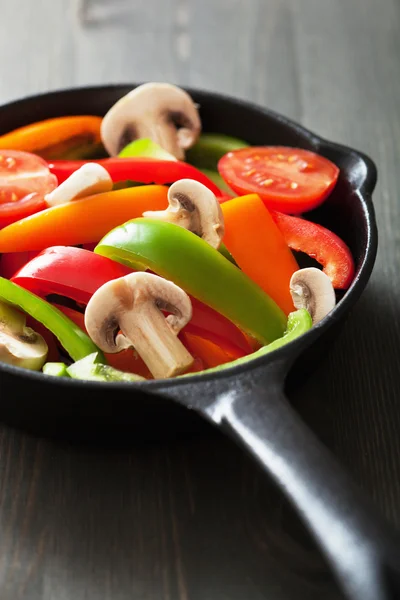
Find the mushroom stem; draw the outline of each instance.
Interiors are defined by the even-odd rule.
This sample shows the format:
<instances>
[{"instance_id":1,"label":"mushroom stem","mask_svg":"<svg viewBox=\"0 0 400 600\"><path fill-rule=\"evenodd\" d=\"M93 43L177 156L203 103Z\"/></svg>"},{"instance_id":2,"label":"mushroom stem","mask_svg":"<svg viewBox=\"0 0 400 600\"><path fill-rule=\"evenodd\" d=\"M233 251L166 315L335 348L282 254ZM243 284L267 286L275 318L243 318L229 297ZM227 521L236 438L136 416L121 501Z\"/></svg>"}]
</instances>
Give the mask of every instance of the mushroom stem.
<instances>
[{"instance_id":1,"label":"mushroom stem","mask_svg":"<svg viewBox=\"0 0 400 600\"><path fill-rule=\"evenodd\" d=\"M154 304L153 307L136 305L135 315L128 314L121 319L120 324L121 330L125 336L132 344L151 372L154 378L169 378L185 372L192 364L194 360L185 347L173 332L168 322L160 310Z\"/></svg>"}]
</instances>

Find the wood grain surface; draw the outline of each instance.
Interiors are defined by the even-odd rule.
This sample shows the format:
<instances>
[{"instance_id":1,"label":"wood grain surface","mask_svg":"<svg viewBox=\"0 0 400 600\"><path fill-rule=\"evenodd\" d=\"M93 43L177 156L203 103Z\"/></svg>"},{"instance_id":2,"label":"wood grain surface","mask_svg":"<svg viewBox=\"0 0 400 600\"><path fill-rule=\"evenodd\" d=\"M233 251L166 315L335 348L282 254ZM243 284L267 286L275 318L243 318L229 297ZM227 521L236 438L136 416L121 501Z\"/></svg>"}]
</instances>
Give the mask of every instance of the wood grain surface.
<instances>
[{"instance_id":1,"label":"wood grain surface","mask_svg":"<svg viewBox=\"0 0 400 600\"><path fill-rule=\"evenodd\" d=\"M326 137L361 149L377 162L380 177L375 197L381 247L372 281L326 361L293 399L303 416L352 473L394 525L400 526L400 299L400 76L400 0L107 0L0 0L0 102L51 89L92 83L163 80L224 92L255 101L293 118ZM340 596L321 558L276 490L238 449L219 436L134 447L124 451L56 444L1 427L0 436L0 600L338 600Z\"/></svg>"}]
</instances>

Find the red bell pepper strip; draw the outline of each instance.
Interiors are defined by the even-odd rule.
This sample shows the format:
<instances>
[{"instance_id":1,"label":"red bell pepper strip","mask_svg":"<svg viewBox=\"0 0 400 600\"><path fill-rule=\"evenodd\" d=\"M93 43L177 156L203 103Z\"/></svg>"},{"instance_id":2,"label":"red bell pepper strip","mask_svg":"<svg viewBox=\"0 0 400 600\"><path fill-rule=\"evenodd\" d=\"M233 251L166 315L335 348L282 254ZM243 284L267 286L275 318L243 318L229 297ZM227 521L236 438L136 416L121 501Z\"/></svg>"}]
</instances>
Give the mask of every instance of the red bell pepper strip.
<instances>
[{"instance_id":1,"label":"red bell pepper strip","mask_svg":"<svg viewBox=\"0 0 400 600\"><path fill-rule=\"evenodd\" d=\"M225 195L209 178L200 171L191 165L187 163L179 161L172 161L138 157L126 158L120 158L116 157L92 161L100 164L108 171L114 183L129 180L146 184L168 184L184 178L194 179L205 185L217 196ZM90 161L66 161L56 160L48 163L50 171L57 177L59 184L66 180L70 175L83 165Z\"/></svg>"},{"instance_id":2,"label":"red bell pepper strip","mask_svg":"<svg viewBox=\"0 0 400 600\"><path fill-rule=\"evenodd\" d=\"M347 289L350 285L354 277L355 270L353 257L349 248L338 236L329 230L317 224L298 217L291 216L275 211L271 211L271 215L281 231L286 242L292 250L303 252L316 260L323 265L323 270L330 278L335 289Z\"/></svg>"},{"instance_id":3,"label":"red bell pepper strip","mask_svg":"<svg viewBox=\"0 0 400 600\"><path fill-rule=\"evenodd\" d=\"M20 269L36 256L40 252L36 251L29 251L27 252L13 252L2 254L0 260L0 272L1 276L7 279L11 279L17 272Z\"/></svg>"},{"instance_id":4,"label":"red bell pepper strip","mask_svg":"<svg viewBox=\"0 0 400 600\"><path fill-rule=\"evenodd\" d=\"M44 250L25 265L11 278L13 282L43 298L51 294L56 294L86 305L93 294L97 289L110 280L122 277L132 272L132 269L105 257L83 249L72 247L56 246ZM237 358L252 352L252 348L244 334L229 320L198 300L191 298L193 309L193 316L185 329L189 332L209 340L225 348Z\"/></svg>"},{"instance_id":5,"label":"red bell pepper strip","mask_svg":"<svg viewBox=\"0 0 400 600\"><path fill-rule=\"evenodd\" d=\"M54 246L43 251L20 269L12 278L13 282L43 298L51 294L55 294L69 298L79 303L87 304L95 291L106 282L126 275L132 272L131 269L110 259L97 255L92 252L78 248L62 246Z\"/></svg>"},{"instance_id":6,"label":"red bell pepper strip","mask_svg":"<svg viewBox=\"0 0 400 600\"><path fill-rule=\"evenodd\" d=\"M253 351L252 347L244 333L228 319L205 304L193 297L190 297L193 311L191 320L182 331L189 333L208 340L221 347L231 356L246 355Z\"/></svg>"}]
</instances>

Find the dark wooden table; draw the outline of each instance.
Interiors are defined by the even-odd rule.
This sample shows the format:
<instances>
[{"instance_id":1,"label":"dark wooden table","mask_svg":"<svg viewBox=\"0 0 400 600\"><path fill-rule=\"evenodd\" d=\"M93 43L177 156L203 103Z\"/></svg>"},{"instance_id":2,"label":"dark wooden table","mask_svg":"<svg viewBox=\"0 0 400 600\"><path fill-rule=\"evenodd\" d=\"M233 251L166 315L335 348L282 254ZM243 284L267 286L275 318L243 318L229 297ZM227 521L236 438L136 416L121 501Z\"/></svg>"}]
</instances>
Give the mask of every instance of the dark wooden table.
<instances>
[{"instance_id":1,"label":"dark wooden table","mask_svg":"<svg viewBox=\"0 0 400 600\"><path fill-rule=\"evenodd\" d=\"M380 234L380 250L373 279L326 361L293 399L303 416L352 473L394 525L400 526L400 355L400 232L400 0L125 0L91 0L81 3L64 0L0 0L0 102L48 89L93 83L144 80L163 80L226 92L264 104L295 119L324 136L354 146L373 156L379 167L380 180L375 196ZM0 436L0 600L335 600L341 597L330 578L325 565L279 494L242 453L219 435L136 447L124 451L53 443L1 427Z\"/></svg>"}]
</instances>

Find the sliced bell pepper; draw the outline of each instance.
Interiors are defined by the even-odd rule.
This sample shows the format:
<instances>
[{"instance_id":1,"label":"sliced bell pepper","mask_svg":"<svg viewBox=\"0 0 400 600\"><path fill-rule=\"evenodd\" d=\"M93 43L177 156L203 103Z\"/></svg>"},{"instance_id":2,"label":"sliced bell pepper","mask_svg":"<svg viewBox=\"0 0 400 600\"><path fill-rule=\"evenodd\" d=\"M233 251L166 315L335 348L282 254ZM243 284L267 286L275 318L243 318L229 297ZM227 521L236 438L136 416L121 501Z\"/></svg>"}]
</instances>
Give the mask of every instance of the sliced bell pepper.
<instances>
[{"instance_id":1,"label":"sliced bell pepper","mask_svg":"<svg viewBox=\"0 0 400 600\"><path fill-rule=\"evenodd\" d=\"M139 157L146 158L144 157L163 160L177 161L177 158L172 154L167 151L158 144L149 138L140 138L131 142L119 152L118 157L123 158Z\"/></svg>"},{"instance_id":2,"label":"sliced bell pepper","mask_svg":"<svg viewBox=\"0 0 400 600\"><path fill-rule=\"evenodd\" d=\"M73 360L77 360L99 350L87 335L60 311L44 300L24 289L12 282L0 277L0 299L19 308L26 313L47 327L58 339Z\"/></svg>"},{"instance_id":3,"label":"sliced bell pepper","mask_svg":"<svg viewBox=\"0 0 400 600\"><path fill-rule=\"evenodd\" d=\"M223 194L222 197L226 196L231 197L235 197L236 195L216 170L204 169L200 169L202 173L208 177L212 181L216 184ZM219 201L221 202L220 197L219 195Z\"/></svg>"},{"instance_id":4,"label":"sliced bell pepper","mask_svg":"<svg viewBox=\"0 0 400 600\"><path fill-rule=\"evenodd\" d=\"M224 243L235 259L239 267L269 295L283 310L287 314L294 310L293 301L290 292L290 279L293 273L299 268L293 255L265 205L256 193L236 198L222 204L221 208L224 216L225 228Z\"/></svg>"},{"instance_id":5,"label":"sliced bell pepper","mask_svg":"<svg viewBox=\"0 0 400 600\"><path fill-rule=\"evenodd\" d=\"M242 140L222 134L216 133L202 133L193 147L187 150L186 154L186 158L189 162L202 169L206 169L217 170L218 161L227 153L237 149L244 148L249 145Z\"/></svg>"},{"instance_id":6,"label":"sliced bell pepper","mask_svg":"<svg viewBox=\"0 0 400 600\"><path fill-rule=\"evenodd\" d=\"M232 361L234 357L228 354L222 348L210 341L202 338L193 334L181 332L179 336L181 340L192 356L201 360L203 366L203 370L215 367Z\"/></svg>"},{"instance_id":7,"label":"sliced bell pepper","mask_svg":"<svg viewBox=\"0 0 400 600\"><path fill-rule=\"evenodd\" d=\"M17 272L21 268L25 265L37 255L39 251L32 251L28 252L13 252L2 254L0 260L0 275L7 279L11 279Z\"/></svg>"},{"instance_id":8,"label":"sliced bell pepper","mask_svg":"<svg viewBox=\"0 0 400 600\"><path fill-rule=\"evenodd\" d=\"M79 303L87 304L96 290L108 281L122 277L132 272L132 269L107 258L80 248L57 246L44 250L15 274L12 281L43 298L53 294L64 296ZM211 340L225 348L236 357L248 354L252 349L246 337L232 322L192 297L193 316L185 329L204 338Z\"/></svg>"},{"instance_id":9,"label":"sliced bell pepper","mask_svg":"<svg viewBox=\"0 0 400 600\"><path fill-rule=\"evenodd\" d=\"M114 183L129 180L146 184L170 184L180 179L193 179L205 185L217 196L223 195L221 191L206 175L191 165L181 161L160 160L145 157L119 158L112 158L90 161L100 163L109 173ZM59 184L66 180L71 174L88 161L53 161L49 162L49 168L51 172L57 176Z\"/></svg>"},{"instance_id":10,"label":"sliced bell pepper","mask_svg":"<svg viewBox=\"0 0 400 600\"><path fill-rule=\"evenodd\" d=\"M312 320L310 315L306 309L300 309L288 315L287 327L285 332L282 337L267 345L250 355L233 361L226 365L228 367L236 367L247 363L251 360L259 358L276 350L295 340L309 331L312 327ZM211 373L219 371L223 369L225 365L221 365L207 370L206 373ZM185 377L190 376L190 374L186 374L182 376Z\"/></svg>"},{"instance_id":11,"label":"sliced bell pepper","mask_svg":"<svg viewBox=\"0 0 400 600\"><path fill-rule=\"evenodd\" d=\"M353 257L349 248L338 236L329 230L317 224L298 217L291 216L281 213L275 211L271 211L271 215L278 226L288 246L293 250L303 252L316 260L323 265L323 270L330 278L335 289L347 289L350 285L354 277L355 270Z\"/></svg>"},{"instance_id":12,"label":"sliced bell pepper","mask_svg":"<svg viewBox=\"0 0 400 600\"><path fill-rule=\"evenodd\" d=\"M182 331L195 335L208 340L220 346L230 355L237 357L248 354L253 350L246 336L231 321L218 312L202 302L191 296L192 310L192 318Z\"/></svg>"},{"instance_id":13,"label":"sliced bell pepper","mask_svg":"<svg viewBox=\"0 0 400 600\"><path fill-rule=\"evenodd\" d=\"M100 129L102 120L100 116L67 116L49 119L27 125L0 136L0 148L26 151L36 153L44 158L51 159L60 158L73 152L76 158L87 156L89 151L97 147L101 143Z\"/></svg>"},{"instance_id":14,"label":"sliced bell pepper","mask_svg":"<svg viewBox=\"0 0 400 600\"><path fill-rule=\"evenodd\" d=\"M269 296L244 273L203 240L187 230L174 224L151 219L139 218L113 230L104 237L94 252L135 268L147 268L164 277L171 280L191 295L208 305L228 318L244 331L264 343L268 343L282 335L286 324L286 318L283 312Z\"/></svg>"},{"instance_id":15,"label":"sliced bell pepper","mask_svg":"<svg viewBox=\"0 0 400 600\"><path fill-rule=\"evenodd\" d=\"M12 224L0 231L0 253L38 250L57 245L74 245L99 241L112 228L122 224L130 219L141 216L145 210L164 210L168 207L167 187L147 185L138 187L98 194L73 202L50 208Z\"/></svg>"},{"instance_id":16,"label":"sliced bell pepper","mask_svg":"<svg viewBox=\"0 0 400 600\"><path fill-rule=\"evenodd\" d=\"M87 304L96 290L108 281L122 277L132 272L132 269L89 251L74 247L54 246L43 251L24 266L11 278L13 282L41 297L45 297L51 294L55 294L72 299L79 303Z\"/></svg>"}]
</instances>

